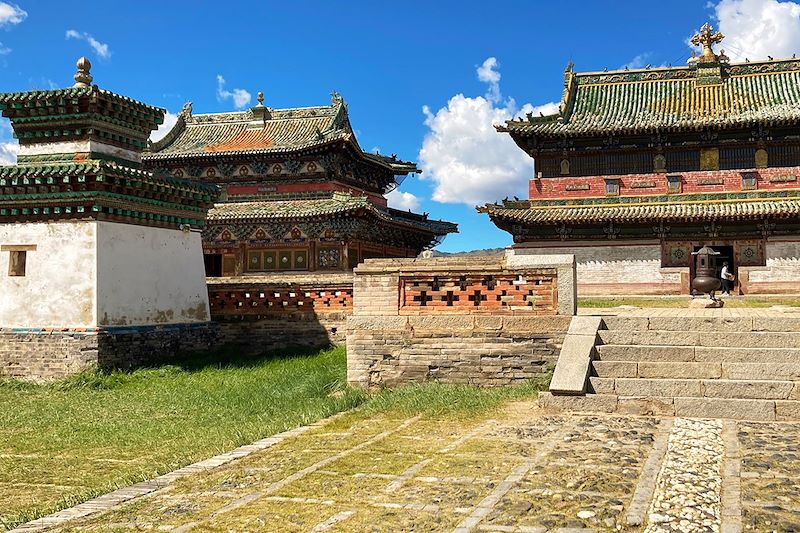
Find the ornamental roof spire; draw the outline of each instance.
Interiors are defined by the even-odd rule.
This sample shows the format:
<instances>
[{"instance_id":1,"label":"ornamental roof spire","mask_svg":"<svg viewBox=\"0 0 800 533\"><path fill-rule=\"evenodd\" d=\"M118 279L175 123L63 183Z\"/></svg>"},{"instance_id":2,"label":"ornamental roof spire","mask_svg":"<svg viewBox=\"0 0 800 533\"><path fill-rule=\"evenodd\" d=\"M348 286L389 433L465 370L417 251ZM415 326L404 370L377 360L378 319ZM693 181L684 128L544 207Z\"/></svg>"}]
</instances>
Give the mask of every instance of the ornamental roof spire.
<instances>
[{"instance_id":1,"label":"ornamental roof spire","mask_svg":"<svg viewBox=\"0 0 800 533\"><path fill-rule=\"evenodd\" d=\"M715 33L713 26L706 22L700 29L698 33L693 36L690 42L697 46L702 46L702 53L697 59L697 63L717 62L719 59L712 49L712 45L719 43L724 39L724 35L718 31Z\"/></svg>"},{"instance_id":2,"label":"ornamental roof spire","mask_svg":"<svg viewBox=\"0 0 800 533\"><path fill-rule=\"evenodd\" d=\"M75 83L73 87L78 88L86 88L90 86L93 78L90 74L91 64L86 56L79 58L76 64L78 70L74 76Z\"/></svg>"}]
</instances>

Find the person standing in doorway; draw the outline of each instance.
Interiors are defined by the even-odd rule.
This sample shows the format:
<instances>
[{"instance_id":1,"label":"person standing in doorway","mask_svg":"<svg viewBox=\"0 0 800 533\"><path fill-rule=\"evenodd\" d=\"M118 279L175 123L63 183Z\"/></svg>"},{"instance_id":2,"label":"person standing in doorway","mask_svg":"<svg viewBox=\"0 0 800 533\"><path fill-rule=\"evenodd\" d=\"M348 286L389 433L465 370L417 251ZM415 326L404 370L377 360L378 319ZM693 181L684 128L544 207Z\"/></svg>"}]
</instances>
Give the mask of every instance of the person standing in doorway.
<instances>
[{"instance_id":1,"label":"person standing in doorway","mask_svg":"<svg viewBox=\"0 0 800 533\"><path fill-rule=\"evenodd\" d=\"M723 265L720 274L722 289L722 294L731 296L732 282L734 278L733 274L729 271L728 261L722 263Z\"/></svg>"}]
</instances>

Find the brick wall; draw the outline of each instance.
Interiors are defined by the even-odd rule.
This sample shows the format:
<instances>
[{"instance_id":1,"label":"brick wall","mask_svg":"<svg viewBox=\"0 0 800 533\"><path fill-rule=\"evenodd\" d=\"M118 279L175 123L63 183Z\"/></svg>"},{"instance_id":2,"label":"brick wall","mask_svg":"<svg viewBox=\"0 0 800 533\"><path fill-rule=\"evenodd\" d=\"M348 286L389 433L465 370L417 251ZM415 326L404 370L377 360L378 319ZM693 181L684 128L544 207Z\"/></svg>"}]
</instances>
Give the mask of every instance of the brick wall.
<instances>
[{"instance_id":1,"label":"brick wall","mask_svg":"<svg viewBox=\"0 0 800 533\"><path fill-rule=\"evenodd\" d=\"M353 311L353 276L349 273L282 273L257 276L244 276L232 278L209 278L208 284L212 320L219 326L221 343L234 346L243 351L256 353L293 347L318 348L345 343L346 319Z\"/></svg>"},{"instance_id":2,"label":"brick wall","mask_svg":"<svg viewBox=\"0 0 800 533\"><path fill-rule=\"evenodd\" d=\"M513 252L504 258L422 259L370 259L356 268L353 287L354 309L347 322L348 383L364 388L426 380L496 386L524 381L541 374L554 364L575 308L574 256L525 257L513 256Z\"/></svg>"},{"instance_id":3,"label":"brick wall","mask_svg":"<svg viewBox=\"0 0 800 533\"><path fill-rule=\"evenodd\" d=\"M65 377L94 365L104 369L121 368L126 369L147 364L166 362L178 356L195 352L207 351L217 345L219 334L216 327L211 323L127 328L112 328L81 330L13 329L0 330L0 375L17 378L40 380Z\"/></svg>"},{"instance_id":4,"label":"brick wall","mask_svg":"<svg viewBox=\"0 0 800 533\"><path fill-rule=\"evenodd\" d=\"M605 197L605 177L619 179L619 196L637 196L667 194L667 174L658 173L611 176L561 177L529 180L529 198L533 200L556 198ZM723 192L728 191L734 192L742 190L742 172L753 172L756 176L756 189L763 190L793 189L800 188L800 167L777 167L773 168L681 172L669 173L669 175L681 175L682 193Z\"/></svg>"}]
</instances>

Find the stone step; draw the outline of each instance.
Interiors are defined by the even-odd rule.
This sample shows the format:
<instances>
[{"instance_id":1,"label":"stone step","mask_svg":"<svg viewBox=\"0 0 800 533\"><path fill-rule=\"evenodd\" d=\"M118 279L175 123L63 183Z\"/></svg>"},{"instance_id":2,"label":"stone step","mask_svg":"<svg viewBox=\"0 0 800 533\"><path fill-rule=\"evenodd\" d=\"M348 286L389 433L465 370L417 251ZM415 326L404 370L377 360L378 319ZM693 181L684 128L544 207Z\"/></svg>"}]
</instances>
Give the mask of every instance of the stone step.
<instances>
[{"instance_id":1,"label":"stone step","mask_svg":"<svg viewBox=\"0 0 800 533\"><path fill-rule=\"evenodd\" d=\"M661 379L716 379L739 380L794 381L800 380L800 362L749 363L727 362L702 362L638 361L596 360L592 362L591 375L606 378L638 378Z\"/></svg>"},{"instance_id":2,"label":"stone step","mask_svg":"<svg viewBox=\"0 0 800 533\"><path fill-rule=\"evenodd\" d=\"M776 400L692 397L629 396L610 394L588 394L584 396L557 396L543 391L539 396L539 405L544 408L575 412L596 413L612 413L646 415L671 416L698 418L721 418L741 420L770 421L800 421L800 400Z\"/></svg>"},{"instance_id":3,"label":"stone step","mask_svg":"<svg viewBox=\"0 0 800 533\"><path fill-rule=\"evenodd\" d=\"M610 394L631 397L637 396L652 397L697 397L776 400L800 400L800 381L778 380L739 380L717 379L676 379L654 378L619 378L592 376L589 383L589 391L593 393Z\"/></svg>"},{"instance_id":4,"label":"stone step","mask_svg":"<svg viewBox=\"0 0 800 533\"><path fill-rule=\"evenodd\" d=\"M682 362L690 362L695 360L695 346L668 346L619 344L607 344L596 346L598 357L600 361L626 361L630 362L643 361Z\"/></svg>"},{"instance_id":5,"label":"stone step","mask_svg":"<svg viewBox=\"0 0 800 533\"><path fill-rule=\"evenodd\" d=\"M606 330L640 331L651 330L674 331L695 331L716 332L720 331L743 332L755 331L768 332L800 332L800 313L792 316L731 317L700 317L696 316L674 317L650 317L610 316L602 317Z\"/></svg>"},{"instance_id":6,"label":"stone step","mask_svg":"<svg viewBox=\"0 0 800 533\"><path fill-rule=\"evenodd\" d=\"M698 362L711 362L766 363L800 363L800 347L794 348L766 348L762 347L752 348L730 347L703 347L699 346L695 348L695 356L694 360Z\"/></svg>"},{"instance_id":7,"label":"stone step","mask_svg":"<svg viewBox=\"0 0 800 533\"><path fill-rule=\"evenodd\" d=\"M795 331L787 332L777 332L755 331L746 332L736 331L681 331L659 330L598 330L603 345L634 345L675 347L680 346L689 346L745 348L774 348L795 349L800 348L800 332Z\"/></svg>"}]
</instances>

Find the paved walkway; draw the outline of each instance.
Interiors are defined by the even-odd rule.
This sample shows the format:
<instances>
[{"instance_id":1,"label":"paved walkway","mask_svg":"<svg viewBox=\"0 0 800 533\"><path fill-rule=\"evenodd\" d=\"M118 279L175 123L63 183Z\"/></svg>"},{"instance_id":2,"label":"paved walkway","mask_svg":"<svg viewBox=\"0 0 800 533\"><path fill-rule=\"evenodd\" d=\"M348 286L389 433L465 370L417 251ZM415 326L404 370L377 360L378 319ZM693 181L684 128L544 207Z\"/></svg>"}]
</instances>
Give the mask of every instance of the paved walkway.
<instances>
[{"instance_id":1,"label":"paved walkway","mask_svg":"<svg viewBox=\"0 0 800 533\"><path fill-rule=\"evenodd\" d=\"M413 417L345 415L306 431L293 433L281 441L209 471L193 473L151 493L100 514L75 520L49 531L116 531L149 530L180 532L323 531L587 532L596 531L800 532L800 451L800 423L764 423L640 417L551 414L529 402L513 404L492 419L432 419Z\"/></svg>"},{"instance_id":2,"label":"paved walkway","mask_svg":"<svg viewBox=\"0 0 800 533\"><path fill-rule=\"evenodd\" d=\"M628 306L606 308L578 308L578 315L610 316L663 317L674 317L679 318L692 317L715 318L740 318L763 317L779 317L800 318L800 307L787 307L776 306L769 308L727 308L703 309L694 309L686 307L657 308L653 307L643 308Z\"/></svg>"}]
</instances>

